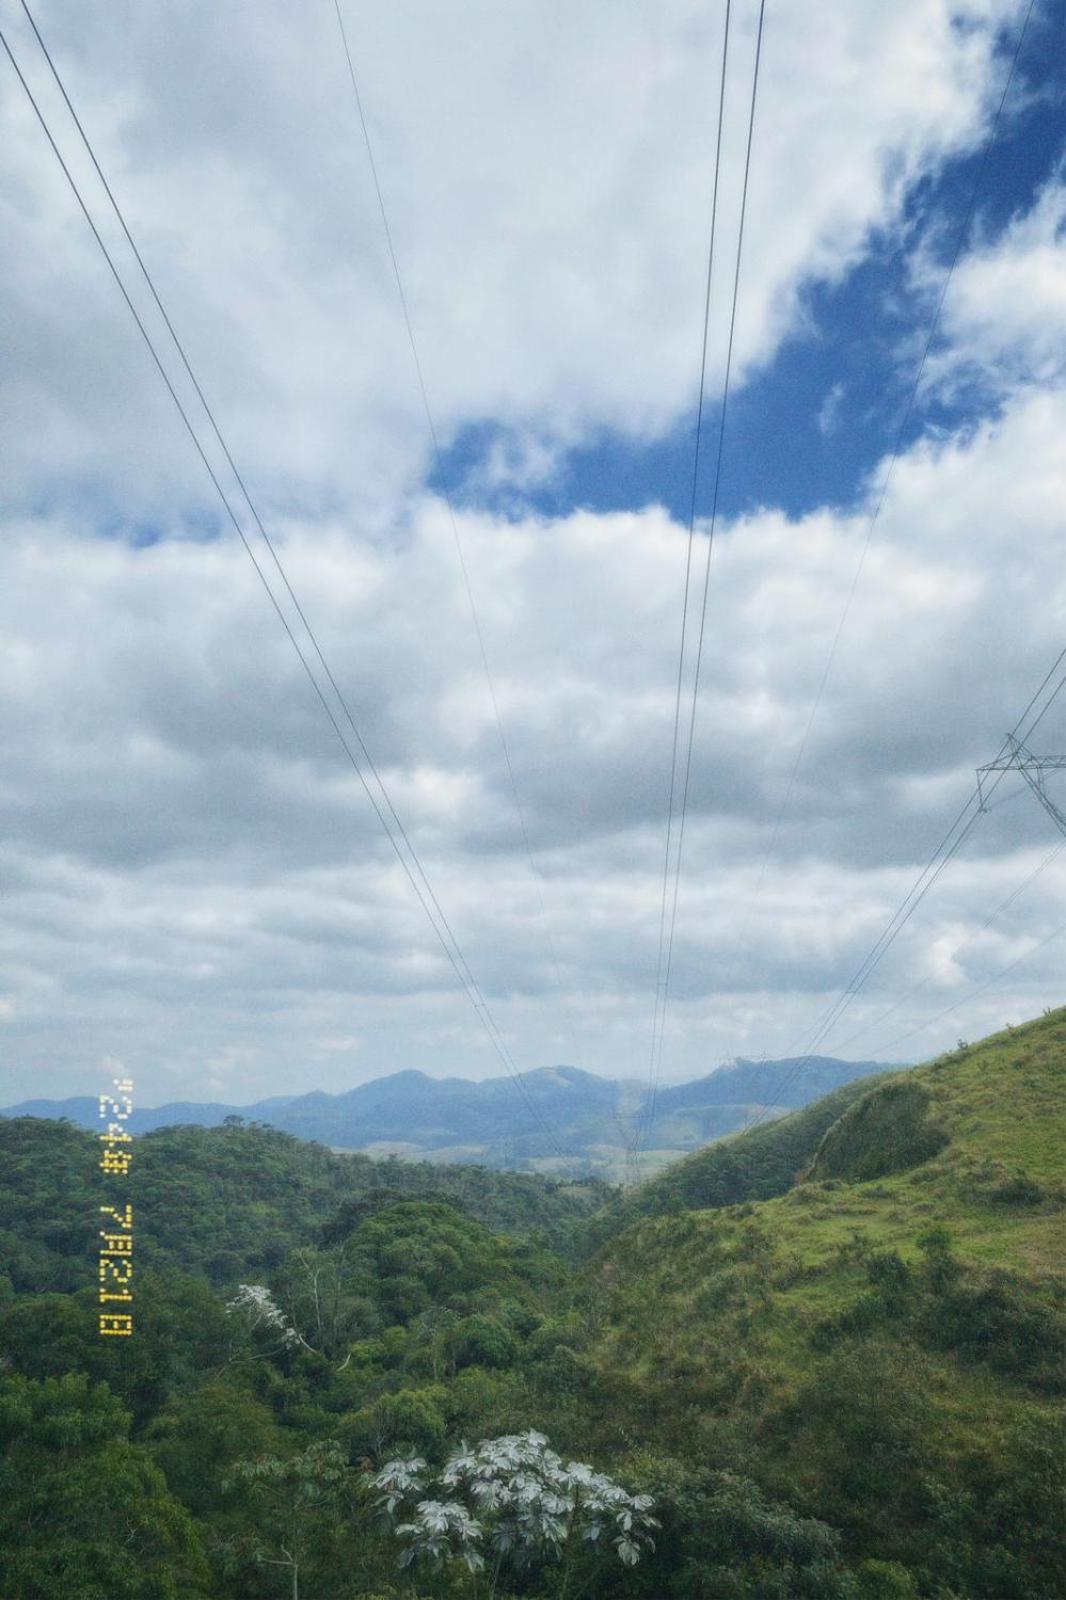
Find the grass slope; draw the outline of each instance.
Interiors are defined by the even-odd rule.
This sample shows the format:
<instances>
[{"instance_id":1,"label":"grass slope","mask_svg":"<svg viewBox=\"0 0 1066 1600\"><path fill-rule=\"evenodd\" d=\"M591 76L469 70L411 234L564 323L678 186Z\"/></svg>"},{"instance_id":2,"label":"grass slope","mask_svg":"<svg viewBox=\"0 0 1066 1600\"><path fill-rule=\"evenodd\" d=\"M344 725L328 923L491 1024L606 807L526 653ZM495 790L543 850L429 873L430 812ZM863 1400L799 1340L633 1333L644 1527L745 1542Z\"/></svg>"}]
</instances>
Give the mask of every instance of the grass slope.
<instances>
[{"instance_id":1,"label":"grass slope","mask_svg":"<svg viewBox=\"0 0 1066 1600\"><path fill-rule=\"evenodd\" d=\"M855 1101L867 1095L876 1079L866 1078L844 1085L803 1109L720 1140L684 1158L640 1186L615 1196L607 1207L580 1227L580 1235L590 1251L644 1218L687 1210L716 1209L753 1200L763 1200L786 1193L812 1161L827 1131ZM744 1120L753 1121L757 1108Z\"/></svg>"},{"instance_id":2,"label":"grass slope","mask_svg":"<svg viewBox=\"0 0 1066 1600\"><path fill-rule=\"evenodd\" d=\"M598 1382L610 1397L610 1426L631 1444L705 1461L749 1464L764 1484L843 1526L856 1545L936 1571L949 1534L923 1556L922 1531L939 1526L930 1495L963 1497L978 1528L980 1461L996 1483L1028 1482L1025 1450L1060 1409L1066 1329L1066 1193L1061 1178L1066 1119L1066 1011L1062 1010L868 1087L837 1111L811 1149L826 1103L805 1110L805 1137L791 1142L800 1118L739 1138L663 1175L643 1202L656 1211L666 1197L712 1193L727 1161L769 1180L768 1144L787 1136L789 1161L804 1154L808 1174L773 1199L651 1217L615 1238L589 1268L599 1327L588 1356ZM1007 1535L997 1560L1011 1560ZM1016 1592L1005 1575L998 1595Z\"/></svg>"}]
</instances>

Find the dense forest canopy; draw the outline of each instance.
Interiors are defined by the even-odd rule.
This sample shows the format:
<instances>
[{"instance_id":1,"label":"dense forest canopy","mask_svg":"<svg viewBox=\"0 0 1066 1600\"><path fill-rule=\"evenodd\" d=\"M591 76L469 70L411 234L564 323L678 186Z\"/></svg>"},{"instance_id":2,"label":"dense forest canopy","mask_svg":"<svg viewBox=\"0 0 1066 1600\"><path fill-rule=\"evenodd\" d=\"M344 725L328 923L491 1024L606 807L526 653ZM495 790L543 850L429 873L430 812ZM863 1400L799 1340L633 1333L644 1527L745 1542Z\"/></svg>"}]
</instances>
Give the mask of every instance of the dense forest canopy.
<instances>
[{"instance_id":1,"label":"dense forest canopy","mask_svg":"<svg viewBox=\"0 0 1066 1600\"><path fill-rule=\"evenodd\" d=\"M486 1170L343 1156L268 1127L236 1121L219 1129L167 1128L139 1138L128 1181L128 1197L138 1216L138 1254L145 1266L166 1267L205 1276L219 1285L276 1267L291 1249L323 1234L328 1238L392 1196L452 1199L493 1229L522 1237L537 1233L565 1253L575 1224L603 1207L613 1191L595 1179L576 1182ZM73 1288L83 1283L96 1247L96 1209L100 1196L97 1139L67 1123L23 1118L0 1121L0 1157L5 1177L0 1193L0 1230L6 1271L20 1289Z\"/></svg>"},{"instance_id":2,"label":"dense forest canopy","mask_svg":"<svg viewBox=\"0 0 1066 1600\"><path fill-rule=\"evenodd\" d=\"M632 1193L507 1173L345 1157L262 1126L167 1129L136 1139L128 1187L137 1232L136 1333L127 1340L97 1335L93 1261L100 1190L97 1141L72 1125L26 1118L0 1123L0 1222L5 1276L0 1280L0 1556L4 1600L363 1600L408 1597L824 1597L845 1600L1048 1600L1064 1591L1061 1409L1066 1298L1061 1262L1066 1196L1058 1172L1066 1071L1066 1013L1060 1012L910 1072L851 1086L784 1120L712 1146Z\"/></svg>"}]
</instances>

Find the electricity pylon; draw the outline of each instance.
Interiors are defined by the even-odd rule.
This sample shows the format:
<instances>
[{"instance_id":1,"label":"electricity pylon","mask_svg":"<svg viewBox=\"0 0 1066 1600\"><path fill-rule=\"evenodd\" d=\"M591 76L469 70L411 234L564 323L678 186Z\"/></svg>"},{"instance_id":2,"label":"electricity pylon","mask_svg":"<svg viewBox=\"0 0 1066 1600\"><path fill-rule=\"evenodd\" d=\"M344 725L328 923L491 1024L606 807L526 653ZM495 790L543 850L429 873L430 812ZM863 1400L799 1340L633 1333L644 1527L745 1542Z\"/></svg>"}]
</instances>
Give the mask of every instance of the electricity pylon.
<instances>
[{"instance_id":1,"label":"electricity pylon","mask_svg":"<svg viewBox=\"0 0 1066 1600\"><path fill-rule=\"evenodd\" d=\"M976 770L980 811L986 811L984 785L990 773L1016 770L1021 774L1061 832L1066 836L1066 815L1046 791L1045 773L1054 770L1066 770L1066 756L1036 756L1015 736L1007 735L1008 752Z\"/></svg>"}]
</instances>

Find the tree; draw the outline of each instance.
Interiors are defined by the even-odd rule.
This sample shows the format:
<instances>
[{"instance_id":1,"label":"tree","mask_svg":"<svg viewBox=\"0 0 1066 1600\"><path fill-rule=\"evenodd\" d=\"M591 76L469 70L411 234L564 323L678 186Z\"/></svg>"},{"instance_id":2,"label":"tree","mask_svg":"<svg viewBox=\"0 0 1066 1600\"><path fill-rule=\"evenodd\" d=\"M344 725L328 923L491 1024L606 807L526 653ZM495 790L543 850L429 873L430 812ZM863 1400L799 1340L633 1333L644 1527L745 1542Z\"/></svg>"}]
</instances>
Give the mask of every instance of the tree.
<instances>
[{"instance_id":1,"label":"tree","mask_svg":"<svg viewBox=\"0 0 1066 1600\"><path fill-rule=\"evenodd\" d=\"M716 1471L695 1476L683 1484L673 1503L677 1516L675 1544L681 1562L670 1592L688 1600L714 1596L716 1600L841 1600L854 1593L851 1579L840 1563L840 1535L818 1519L799 1517L788 1505L768 1499L755 1483L730 1471ZM892 1597L894 1590L872 1587L862 1595Z\"/></svg>"},{"instance_id":2,"label":"tree","mask_svg":"<svg viewBox=\"0 0 1066 1600\"><path fill-rule=\"evenodd\" d=\"M644 1551L653 1548L651 1530L659 1525L651 1515L652 1497L632 1494L583 1462L563 1462L540 1433L531 1431L481 1442L476 1448L453 1451L436 1481L426 1479L424 1460L393 1461L369 1481L380 1494L379 1504L403 1544L402 1566L423 1562L435 1568L460 1563L472 1573L486 1572L490 1595L495 1595L505 1566L521 1570L552 1563L561 1565L559 1600L576 1600L575 1578L582 1547L612 1553L625 1566L635 1566Z\"/></svg>"},{"instance_id":3,"label":"tree","mask_svg":"<svg viewBox=\"0 0 1066 1600\"><path fill-rule=\"evenodd\" d=\"M426 1389L403 1389L386 1393L346 1418L344 1430L349 1453L354 1457L379 1456L385 1449L408 1448L427 1451L436 1449L444 1440L445 1426L441 1408L446 1392L441 1385Z\"/></svg>"},{"instance_id":4,"label":"tree","mask_svg":"<svg viewBox=\"0 0 1066 1600\"><path fill-rule=\"evenodd\" d=\"M225 1306L227 1314L236 1317L250 1337L258 1335L265 1340L267 1348L279 1350L304 1341L277 1304L267 1288L261 1285L240 1284L236 1294Z\"/></svg>"},{"instance_id":5,"label":"tree","mask_svg":"<svg viewBox=\"0 0 1066 1600\"><path fill-rule=\"evenodd\" d=\"M458 1321L450 1335L448 1344L455 1368L473 1365L495 1368L507 1368L515 1363L519 1350L518 1342L510 1331L499 1319L481 1314L473 1314Z\"/></svg>"},{"instance_id":6,"label":"tree","mask_svg":"<svg viewBox=\"0 0 1066 1600\"><path fill-rule=\"evenodd\" d=\"M194 1600L209 1593L209 1578L198 1536L188 1514L168 1492L165 1480L144 1449L128 1440L129 1414L104 1383L95 1383L81 1374L38 1381L15 1376L0 1380L0 1553L4 1600L151 1600Z\"/></svg>"},{"instance_id":7,"label":"tree","mask_svg":"<svg viewBox=\"0 0 1066 1600\"><path fill-rule=\"evenodd\" d=\"M197 1517L215 1520L219 1509L219 1482L237 1460L277 1452L281 1439L272 1411L242 1387L215 1378L188 1393L173 1397L151 1424L148 1435L154 1457L163 1470L169 1486Z\"/></svg>"},{"instance_id":8,"label":"tree","mask_svg":"<svg viewBox=\"0 0 1066 1600\"><path fill-rule=\"evenodd\" d=\"M235 1463L223 1490L243 1499L248 1519L257 1525L255 1531L229 1540L223 1551L223 1564L233 1570L250 1565L278 1567L286 1574L292 1600L299 1600L301 1577L309 1567L326 1568L345 1525L337 1510L351 1490L352 1482L343 1454L333 1442L316 1443L288 1458L267 1456Z\"/></svg>"}]
</instances>

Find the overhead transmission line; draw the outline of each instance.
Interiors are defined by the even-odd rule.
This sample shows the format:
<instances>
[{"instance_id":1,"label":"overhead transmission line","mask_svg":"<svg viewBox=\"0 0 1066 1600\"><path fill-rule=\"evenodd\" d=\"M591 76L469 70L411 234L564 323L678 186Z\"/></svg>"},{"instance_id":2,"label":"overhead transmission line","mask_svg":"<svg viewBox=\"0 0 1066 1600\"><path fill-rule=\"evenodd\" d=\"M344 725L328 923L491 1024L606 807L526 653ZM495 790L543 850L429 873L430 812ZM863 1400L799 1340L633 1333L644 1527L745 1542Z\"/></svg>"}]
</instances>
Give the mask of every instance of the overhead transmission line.
<instances>
[{"instance_id":1,"label":"overhead transmission line","mask_svg":"<svg viewBox=\"0 0 1066 1600\"><path fill-rule=\"evenodd\" d=\"M664 1002L663 976L666 947L667 912L674 814L678 774L684 665L695 536L696 509L705 397L711 299L717 228L717 217L732 0L726 0L724 17L718 100L709 242L705 280L697 410L693 441L693 462L683 592L682 617L674 708L666 838L664 852L654 1007L648 1076L648 1098L642 1107L627 1148L627 1164L635 1162L637 1146L644 1117L653 1092L660 1013Z\"/></svg>"},{"instance_id":2,"label":"overhead transmission line","mask_svg":"<svg viewBox=\"0 0 1066 1600\"><path fill-rule=\"evenodd\" d=\"M688 724L684 739L684 760L675 854L672 849L676 798L681 757L681 702L699 473L710 306L721 153L722 128L729 35L729 5L727 0L723 42L710 243L707 269L698 409L694 448L681 638L676 691L655 999L649 1071L649 1093L632 1143L635 1152L647 1138L654 1123L656 1100L662 1064L679 895L706 624L710 574L716 528L732 368L766 2L760 0L753 65L726 357L719 408L719 422L712 480L713 485Z\"/></svg>"},{"instance_id":3,"label":"overhead transmission line","mask_svg":"<svg viewBox=\"0 0 1066 1600\"><path fill-rule=\"evenodd\" d=\"M922 901L969 837L982 814L982 799L990 797L1006 775L1003 768L982 789L977 784L910 889L848 984L814 1028L804 1053L799 1057L779 1088L778 1093L783 1093L809 1064L815 1053L872 975ZM1054 685L1037 714L1026 726L1030 714L1066 660L1066 647L1063 648L1001 746L997 760L1012 748L1012 741L1028 739L1039 725L1066 684L1066 675ZM741 1132L747 1132L765 1118L765 1109L751 1119Z\"/></svg>"},{"instance_id":4,"label":"overhead transmission line","mask_svg":"<svg viewBox=\"0 0 1066 1600\"><path fill-rule=\"evenodd\" d=\"M1059 843L1052 848L1035 868L998 903L979 926L963 940L925 977L906 991L878 1016L864 1023L835 1047L839 1050L847 1049L859 1038L878 1027L930 984L939 971L943 971L976 941L1003 913L1011 908L1066 848L1066 844Z\"/></svg>"},{"instance_id":5,"label":"overhead transmission line","mask_svg":"<svg viewBox=\"0 0 1066 1600\"><path fill-rule=\"evenodd\" d=\"M897 461L901 453L941 318L950 285L974 216L978 197L998 131L1036 0L1030 0L1017 40L989 132L979 157L964 217L957 234L946 274L943 280L917 368L902 414L889 460L880 484L842 610L820 678L799 746L773 826L770 840L759 872L756 893L761 889L769 863L775 851L784 817L805 757L811 733L826 690Z\"/></svg>"},{"instance_id":6,"label":"overhead transmission line","mask_svg":"<svg viewBox=\"0 0 1066 1600\"><path fill-rule=\"evenodd\" d=\"M1045 770L1066 770L1066 757L1036 758L1016 737L1008 736L1006 754L978 769L977 780L982 812L995 808L984 801L984 787L991 772L1021 771L1059 831L1066 837L1066 816L1047 793L1044 781ZM939 1022L1013 970L1063 932L1062 927L1051 934L933 1017L911 1028L882 1047L883 1051L895 1049L899 1044ZM1066 847L1066 838L1052 848L1036 868L997 905L976 931L953 950L949 959L953 960L974 941L1003 911L1011 906L1052 863ZM851 1038L878 1026L908 998L929 984L934 974L930 973L925 979L873 1022L865 1025Z\"/></svg>"},{"instance_id":7,"label":"overhead transmission line","mask_svg":"<svg viewBox=\"0 0 1066 1600\"><path fill-rule=\"evenodd\" d=\"M571 1008L566 996L552 923L545 896L543 875L537 865L531 843L525 810L521 799L484 634L452 496L445 481L443 452L400 266L379 171L340 1L332 0L354 102L380 216L385 244L410 352L439 487L438 492L446 508L463 585L491 705L509 789L530 871L537 891L540 912L560 1000L564 1008L575 1058L579 1053Z\"/></svg>"},{"instance_id":8,"label":"overhead transmission line","mask_svg":"<svg viewBox=\"0 0 1066 1600\"><path fill-rule=\"evenodd\" d=\"M564 1154L527 1087L398 813L288 578L279 555L255 507L130 230L26 1L20 0L36 38L216 438L336 700L335 709L251 545L240 520L99 229L4 32L0 28L0 41L33 111L198 456L243 547L326 716L373 809L445 955L469 1001L493 1049L534 1117L559 1155ZM347 722L363 764L350 743L341 721Z\"/></svg>"},{"instance_id":9,"label":"overhead transmission line","mask_svg":"<svg viewBox=\"0 0 1066 1600\"><path fill-rule=\"evenodd\" d=\"M883 1049L892 1050L916 1035L938 1025L944 1020L1000 981L1033 956L1066 933L1066 921L1064 921L1021 955L978 984L960 999L932 1017L925 1020L890 1041Z\"/></svg>"}]
</instances>

